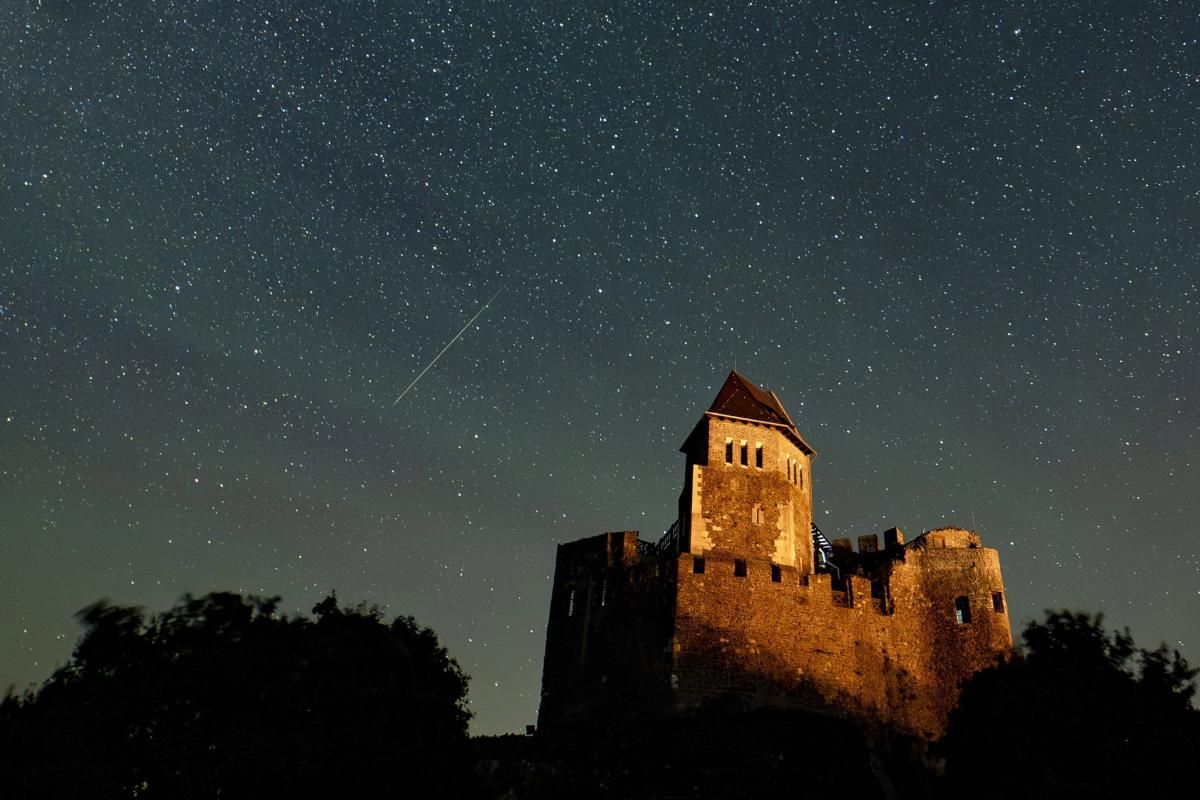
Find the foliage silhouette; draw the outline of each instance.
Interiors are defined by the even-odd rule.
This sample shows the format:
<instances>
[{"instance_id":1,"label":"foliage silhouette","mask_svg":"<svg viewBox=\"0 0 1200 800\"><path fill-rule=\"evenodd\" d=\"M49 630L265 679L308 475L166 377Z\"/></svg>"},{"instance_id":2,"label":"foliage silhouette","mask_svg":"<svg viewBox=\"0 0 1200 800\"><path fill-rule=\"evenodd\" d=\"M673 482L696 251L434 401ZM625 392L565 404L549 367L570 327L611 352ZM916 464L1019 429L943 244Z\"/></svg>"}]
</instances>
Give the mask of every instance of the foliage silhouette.
<instances>
[{"instance_id":1,"label":"foliage silhouette","mask_svg":"<svg viewBox=\"0 0 1200 800\"><path fill-rule=\"evenodd\" d=\"M161 798L370 796L459 797L469 793L470 758L465 700L468 680L430 631L403 616L386 625L378 608L341 608L333 595L313 608L316 619L284 617L275 611L278 600L217 593L198 598L187 596L171 610L149 618L139 609L98 602L77 615L86 630L69 663L54 674L40 690L18 698L10 692L0 705L0 797L134 797Z\"/></svg>"},{"instance_id":2,"label":"foliage silhouette","mask_svg":"<svg viewBox=\"0 0 1200 800\"><path fill-rule=\"evenodd\" d=\"M1024 648L1013 659L976 675L964 688L940 749L946 757L945 796L987 800L991 798L1082 797L1127 797L1157 792L1166 797L1190 795L1200 786L1200 770L1195 755L1200 748L1200 713L1190 707L1198 671L1164 645L1154 650L1136 648L1128 630L1110 633L1103 628L1103 615L1048 611L1044 623L1031 622L1023 633Z\"/></svg>"}]
</instances>

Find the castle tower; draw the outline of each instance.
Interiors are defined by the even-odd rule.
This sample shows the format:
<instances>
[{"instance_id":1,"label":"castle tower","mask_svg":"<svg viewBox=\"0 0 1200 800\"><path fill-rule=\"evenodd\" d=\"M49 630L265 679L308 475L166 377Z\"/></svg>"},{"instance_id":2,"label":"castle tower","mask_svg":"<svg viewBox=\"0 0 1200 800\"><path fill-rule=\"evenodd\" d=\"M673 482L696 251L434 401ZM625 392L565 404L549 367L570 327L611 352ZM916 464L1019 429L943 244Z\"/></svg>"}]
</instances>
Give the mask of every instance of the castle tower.
<instances>
[{"instance_id":1,"label":"castle tower","mask_svg":"<svg viewBox=\"0 0 1200 800\"><path fill-rule=\"evenodd\" d=\"M679 499L680 549L700 558L707 554L740 561L755 561L793 568L803 576L814 572L812 537L812 463L816 453L800 433L774 392L765 391L734 370L681 448L686 457L685 484Z\"/></svg>"}]
</instances>

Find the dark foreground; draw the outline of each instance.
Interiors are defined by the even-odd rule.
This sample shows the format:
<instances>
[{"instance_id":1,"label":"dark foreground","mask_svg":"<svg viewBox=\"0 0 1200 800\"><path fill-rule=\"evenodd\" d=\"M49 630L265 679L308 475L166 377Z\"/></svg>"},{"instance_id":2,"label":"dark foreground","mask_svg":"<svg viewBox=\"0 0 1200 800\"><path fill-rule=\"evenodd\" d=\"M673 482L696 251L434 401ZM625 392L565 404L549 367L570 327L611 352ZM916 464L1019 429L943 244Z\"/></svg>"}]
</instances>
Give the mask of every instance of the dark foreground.
<instances>
[{"instance_id":1,"label":"dark foreground","mask_svg":"<svg viewBox=\"0 0 1200 800\"><path fill-rule=\"evenodd\" d=\"M932 798L939 766L924 744L898 735L868 731L846 720L801 713L755 712L684 720L653 720L634 723L574 725L529 736L479 737L474 740L479 760L477 769L486 797L519 799L634 798L641 800L676 798Z\"/></svg>"}]
</instances>

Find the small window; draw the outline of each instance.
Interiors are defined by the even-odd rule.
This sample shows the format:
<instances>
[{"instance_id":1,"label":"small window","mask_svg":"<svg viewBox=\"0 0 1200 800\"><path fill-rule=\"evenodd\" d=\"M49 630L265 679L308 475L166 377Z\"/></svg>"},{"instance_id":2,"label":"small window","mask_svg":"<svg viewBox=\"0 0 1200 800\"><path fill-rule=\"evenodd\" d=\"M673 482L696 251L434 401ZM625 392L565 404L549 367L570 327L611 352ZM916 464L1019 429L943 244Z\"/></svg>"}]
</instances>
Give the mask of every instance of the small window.
<instances>
[{"instance_id":1,"label":"small window","mask_svg":"<svg viewBox=\"0 0 1200 800\"><path fill-rule=\"evenodd\" d=\"M957 624L969 624L971 621L971 612L968 598L965 596L961 596L955 599L955 619Z\"/></svg>"},{"instance_id":2,"label":"small window","mask_svg":"<svg viewBox=\"0 0 1200 800\"><path fill-rule=\"evenodd\" d=\"M748 466L748 443L743 440L740 444L740 462L742 466Z\"/></svg>"},{"instance_id":3,"label":"small window","mask_svg":"<svg viewBox=\"0 0 1200 800\"><path fill-rule=\"evenodd\" d=\"M762 443L756 443L755 454L755 464L757 468L762 468L764 464L763 453L763 447Z\"/></svg>"},{"instance_id":4,"label":"small window","mask_svg":"<svg viewBox=\"0 0 1200 800\"><path fill-rule=\"evenodd\" d=\"M765 520L765 513L760 504L755 504L752 508L752 522L756 524L762 524Z\"/></svg>"},{"instance_id":5,"label":"small window","mask_svg":"<svg viewBox=\"0 0 1200 800\"><path fill-rule=\"evenodd\" d=\"M803 471L801 466L797 463L796 474L796 484L802 489L804 488L804 484Z\"/></svg>"},{"instance_id":6,"label":"small window","mask_svg":"<svg viewBox=\"0 0 1200 800\"><path fill-rule=\"evenodd\" d=\"M790 483L792 479L793 461L789 456L786 461L787 473L787 478Z\"/></svg>"},{"instance_id":7,"label":"small window","mask_svg":"<svg viewBox=\"0 0 1200 800\"><path fill-rule=\"evenodd\" d=\"M727 438L725 445L725 459L726 463L731 464L733 463L733 444L732 439Z\"/></svg>"},{"instance_id":8,"label":"small window","mask_svg":"<svg viewBox=\"0 0 1200 800\"><path fill-rule=\"evenodd\" d=\"M782 580L782 574L780 565L776 564L771 564L771 578L772 582L780 583Z\"/></svg>"},{"instance_id":9,"label":"small window","mask_svg":"<svg viewBox=\"0 0 1200 800\"><path fill-rule=\"evenodd\" d=\"M606 577L602 582L602 589L601 593L600 604L602 607L606 606L607 601L608 587L608 583Z\"/></svg>"},{"instance_id":10,"label":"small window","mask_svg":"<svg viewBox=\"0 0 1200 800\"><path fill-rule=\"evenodd\" d=\"M568 603L568 617L573 617L575 612L575 598L576 592L573 588L569 590Z\"/></svg>"},{"instance_id":11,"label":"small window","mask_svg":"<svg viewBox=\"0 0 1200 800\"><path fill-rule=\"evenodd\" d=\"M735 577L746 577L747 573L747 565L745 560L738 559L734 561L734 573Z\"/></svg>"},{"instance_id":12,"label":"small window","mask_svg":"<svg viewBox=\"0 0 1200 800\"><path fill-rule=\"evenodd\" d=\"M696 574L704 574L705 570L705 559L701 556L695 556L693 559L693 572Z\"/></svg>"},{"instance_id":13,"label":"small window","mask_svg":"<svg viewBox=\"0 0 1200 800\"><path fill-rule=\"evenodd\" d=\"M992 595L993 610L998 613L1002 613L1005 611L1003 593L1001 592L993 592Z\"/></svg>"}]
</instances>

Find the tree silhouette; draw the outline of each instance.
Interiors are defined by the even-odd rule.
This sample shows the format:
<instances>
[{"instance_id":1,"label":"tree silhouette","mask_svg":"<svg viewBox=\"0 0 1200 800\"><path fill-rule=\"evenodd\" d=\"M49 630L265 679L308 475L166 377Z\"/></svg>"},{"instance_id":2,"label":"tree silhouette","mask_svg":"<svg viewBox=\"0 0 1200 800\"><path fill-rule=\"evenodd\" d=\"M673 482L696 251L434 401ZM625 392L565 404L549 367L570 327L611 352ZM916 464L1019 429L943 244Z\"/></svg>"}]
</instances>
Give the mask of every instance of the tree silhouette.
<instances>
[{"instance_id":1,"label":"tree silhouette","mask_svg":"<svg viewBox=\"0 0 1200 800\"><path fill-rule=\"evenodd\" d=\"M403 616L386 625L378 608L341 608L333 595L312 609L317 619L283 617L275 611L278 600L216 592L200 598L188 596L171 610L147 619L141 610L98 602L77 614L86 631L68 664L56 672L39 691L0 702L0 797L135 797L162 798L370 796L459 797L468 792L467 679L430 631Z\"/></svg>"},{"instance_id":2,"label":"tree silhouette","mask_svg":"<svg viewBox=\"0 0 1200 800\"><path fill-rule=\"evenodd\" d=\"M1155 650L1138 649L1127 631L1110 633L1103 628L1103 615L1048 611L1045 623L1030 623L1023 632L1024 650L1010 661L976 675L965 686L942 743L946 764L945 788L949 797L993 798L1080 797L1127 797L1157 792L1163 797L1190 795L1200 788L1200 767L1195 755L1200 749L1200 713L1191 708L1196 670L1164 645Z\"/></svg>"}]
</instances>

